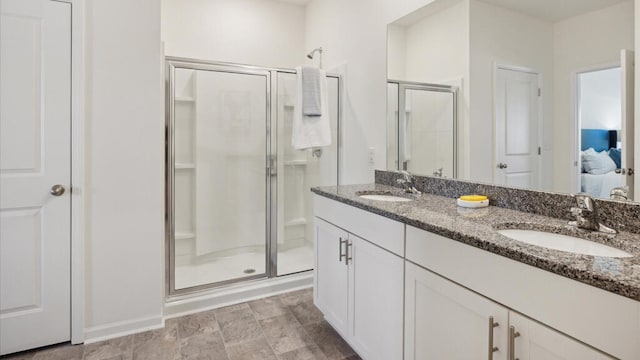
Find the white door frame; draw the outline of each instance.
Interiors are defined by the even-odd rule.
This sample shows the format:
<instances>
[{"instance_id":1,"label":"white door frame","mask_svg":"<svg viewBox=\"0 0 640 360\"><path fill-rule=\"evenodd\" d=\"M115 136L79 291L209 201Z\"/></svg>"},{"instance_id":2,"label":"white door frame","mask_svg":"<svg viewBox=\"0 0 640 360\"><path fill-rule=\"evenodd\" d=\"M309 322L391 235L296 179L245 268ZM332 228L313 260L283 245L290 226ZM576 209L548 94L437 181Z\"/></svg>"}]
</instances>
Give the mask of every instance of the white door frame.
<instances>
[{"instance_id":1,"label":"white door frame","mask_svg":"<svg viewBox=\"0 0 640 360\"><path fill-rule=\"evenodd\" d=\"M513 71L524 72L537 75L538 79L538 88L541 89L541 94L538 98L538 111L537 128L538 134L537 139L538 145L542 151L544 123L544 110L543 101L545 93L543 86L543 73L533 68L504 64L505 63L493 62L493 91L492 95L493 99L492 104L492 124L493 130L492 134L493 142L493 159L492 163L493 169L493 182L496 183L497 174L497 170L496 166L497 162L496 124L496 100L497 74L499 69ZM537 157L537 181L539 190L543 185L543 157L541 153Z\"/></svg>"},{"instance_id":2,"label":"white door frame","mask_svg":"<svg viewBox=\"0 0 640 360\"><path fill-rule=\"evenodd\" d=\"M570 139L571 149L570 154L573 154L568 163L572 173L570 185L572 193L580 193L580 172L580 161L581 163L579 146L581 143L581 126L579 116L579 95L577 87L578 85L578 75L585 73L609 69L621 66L620 60L606 63L578 68L571 71L571 94L570 115L572 130L571 141Z\"/></svg>"},{"instance_id":3,"label":"white door frame","mask_svg":"<svg viewBox=\"0 0 640 360\"><path fill-rule=\"evenodd\" d=\"M71 10L71 102L71 220L71 272L70 276L71 284L71 343L76 344L84 342L84 209L86 188L84 170L84 47L84 12L85 0L50 0L71 4Z\"/></svg>"}]
</instances>

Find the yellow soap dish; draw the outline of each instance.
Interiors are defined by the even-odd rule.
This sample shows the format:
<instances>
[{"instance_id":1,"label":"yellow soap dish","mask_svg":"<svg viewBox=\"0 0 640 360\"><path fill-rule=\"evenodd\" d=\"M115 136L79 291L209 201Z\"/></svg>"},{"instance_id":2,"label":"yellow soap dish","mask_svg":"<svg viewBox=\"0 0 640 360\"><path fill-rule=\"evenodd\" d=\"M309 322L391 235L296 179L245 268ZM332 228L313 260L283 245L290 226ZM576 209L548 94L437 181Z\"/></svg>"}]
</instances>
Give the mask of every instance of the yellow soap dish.
<instances>
[{"instance_id":1,"label":"yellow soap dish","mask_svg":"<svg viewBox=\"0 0 640 360\"><path fill-rule=\"evenodd\" d=\"M460 199L466 201L481 201L488 200L487 196L481 195L464 195L459 198Z\"/></svg>"},{"instance_id":2,"label":"yellow soap dish","mask_svg":"<svg viewBox=\"0 0 640 360\"><path fill-rule=\"evenodd\" d=\"M461 207L470 208L480 208L489 206L489 201L487 197L483 195L464 195L457 199L457 205Z\"/></svg>"}]
</instances>

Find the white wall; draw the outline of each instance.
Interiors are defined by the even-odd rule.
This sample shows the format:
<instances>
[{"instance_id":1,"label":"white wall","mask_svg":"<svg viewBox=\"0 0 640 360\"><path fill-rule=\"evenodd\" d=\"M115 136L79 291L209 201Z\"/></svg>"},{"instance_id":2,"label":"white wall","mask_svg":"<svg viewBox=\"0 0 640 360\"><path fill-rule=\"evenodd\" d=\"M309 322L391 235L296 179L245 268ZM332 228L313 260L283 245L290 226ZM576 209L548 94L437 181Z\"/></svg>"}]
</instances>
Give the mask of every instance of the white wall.
<instances>
[{"instance_id":1,"label":"white wall","mask_svg":"<svg viewBox=\"0 0 640 360\"><path fill-rule=\"evenodd\" d=\"M431 2L430 0L410 0L400 1L378 0L324 0L308 3L306 14L306 43L308 47L323 46L325 69L339 68L343 73L346 93L343 104L344 117L343 136L344 141L343 148L342 177L343 183L364 183L373 181L373 168L382 169L386 168L385 146L386 142L386 118L387 75L386 53L387 31L387 24ZM368 162L369 147L375 147L374 165L370 166Z\"/></svg>"},{"instance_id":2,"label":"white wall","mask_svg":"<svg viewBox=\"0 0 640 360\"><path fill-rule=\"evenodd\" d=\"M544 79L550 79L553 73L553 59L552 55L553 31L551 23L475 0L471 0L470 9L470 132L470 179L474 181L493 182L493 173L495 166L493 96L494 68L495 64L515 66L531 69L541 74L543 83L543 124L544 132L541 143L544 152L542 157L551 160L553 125L551 120L553 92L551 82ZM542 169L548 174L551 170L550 161L549 166ZM548 182L542 187L550 190L552 185ZM548 175L544 179L551 179Z\"/></svg>"},{"instance_id":3,"label":"white wall","mask_svg":"<svg viewBox=\"0 0 640 360\"><path fill-rule=\"evenodd\" d=\"M165 43L165 51L166 55L217 61L231 62L254 65L292 68L305 61L305 55L312 47L304 48L305 10L303 6L272 0L162 0L162 38Z\"/></svg>"},{"instance_id":4,"label":"white wall","mask_svg":"<svg viewBox=\"0 0 640 360\"><path fill-rule=\"evenodd\" d=\"M406 80L406 27L399 25L389 25L388 29L387 50L387 73L388 79L399 80Z\"/></svg>"},{"instance_id":5,"label":"white wall","mask_svg":"<svg viewBox=\"0 0 640 360\"><path fill-rule=\"evenodd\" d=\"M556 154L573 154L578 147L570 140L575 137L571 108L573 93L572 77L574 72L591 67L619 63L621 49L634 49L634 8L632 0L621 4L554 23L554 90L555 100L553 117L554 121L553 147ZM564 192L574 191L571 182L575 169L572 156L554 156L554 190Z\"/></svg>"},{"instance_id":6,"label":"white wall","mask_svg":"<svg viewBox=\"0 0 640 360\"><path fill-rule=\"evenodd\" d=\"M163 283L164 203L163 199L164 125L162 98L160 23L160 4L154 0L87 0L85 24L85 87L85 169L86 183L83 191L86 198L85 229L85 337L89 341L100 337L162 325Z\"/></svg>"},{"instance_id":7,"label":"white wall","mask_svg":"<svg viewBox=\"0 0 640 360\"><path fill-rule=\"evenodd\" d=\"M458 78L464 78L468 77L469 45L469 5L467 1L460 1L455 4L431 15L407 27L406 34L406 53L405 58L406 76L404 80L433 83L440 83Z\"/></svg>"}]
</instances>

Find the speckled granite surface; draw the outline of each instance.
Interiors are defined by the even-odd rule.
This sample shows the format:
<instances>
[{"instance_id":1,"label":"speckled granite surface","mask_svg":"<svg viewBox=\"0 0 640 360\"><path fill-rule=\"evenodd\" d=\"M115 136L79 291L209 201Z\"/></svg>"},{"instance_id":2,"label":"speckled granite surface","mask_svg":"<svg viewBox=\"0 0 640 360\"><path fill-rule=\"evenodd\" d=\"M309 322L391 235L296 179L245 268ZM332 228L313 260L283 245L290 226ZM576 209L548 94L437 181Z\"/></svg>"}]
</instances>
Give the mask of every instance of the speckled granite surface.
<instances>
[{"instance_id":1,"label":"speckled granite surface","mask_svg":"<svg viewBox=\"0 0 640 360\"><path fill-rule=\"evenodd\" d=\"M489 197L491 205L524 212L562 219L570 220L570 208L575 205L575 200L568 194L519 189L465 181L432 177L415 176L418 189L424 193L434 194L449 197L455 199L462 195L473 194L481 194ZM606 225L615 229L640 234L640 203L599 199L595 199L601 222ZM401 175L395 172L375 170L375 183L396 186L396 181Z\"/></svg>"},{"instance_id":2,"label":"speckled granite surface","mask_svg":"<svg viewBox=\"0 0 640 360\"><path fill-rule=\"evenodd\" d=\"M590 233L567 225L568 220L514 210L507 207L490 206L486 208L474 209L465 209L457 206L454 198L430 194L414 195L406 194L399 188L381 184L369 184L332 187L312 188L314 193L435 233L566 277L639 301L640 301L640 235L624 231L614 236ZM631 258L609 258L575 254L548 249L515 241L498 233L497 230L507 228L522 228L546 230L585 238L624 250L635 256ZM394 195L413 199L409 202L388 202L362 199L356 194L361 191L376 191L389 192ZM551 198L552 203L546 206L565 206ZM512 205L516 199L507 199Z\"/></svg>"}]
</instances>

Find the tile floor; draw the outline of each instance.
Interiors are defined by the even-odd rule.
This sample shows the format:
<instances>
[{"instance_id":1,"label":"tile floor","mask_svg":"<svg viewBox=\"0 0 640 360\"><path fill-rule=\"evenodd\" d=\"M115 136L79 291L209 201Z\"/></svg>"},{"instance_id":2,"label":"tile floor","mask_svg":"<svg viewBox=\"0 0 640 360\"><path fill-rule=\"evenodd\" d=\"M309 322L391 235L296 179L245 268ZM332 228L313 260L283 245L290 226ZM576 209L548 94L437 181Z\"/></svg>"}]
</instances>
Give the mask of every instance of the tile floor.
<instances>
[{"instance_id":1,"label":"tile floor","mask_svg":"<svg viewBox=\"0 0 640 360\"><path fill-rule=\"evenodd\" d=\"M188 359L219 360L310 360L321 359L325 360L342 359L353 360L360 359L344 340L324 321L322 315L312 302L312 289L308 289L167 320L164 329L154 330L87 345L58 345L1 358L15 360L139 360L143 359L164 360Z\"/></svg>"}]
</instances>

